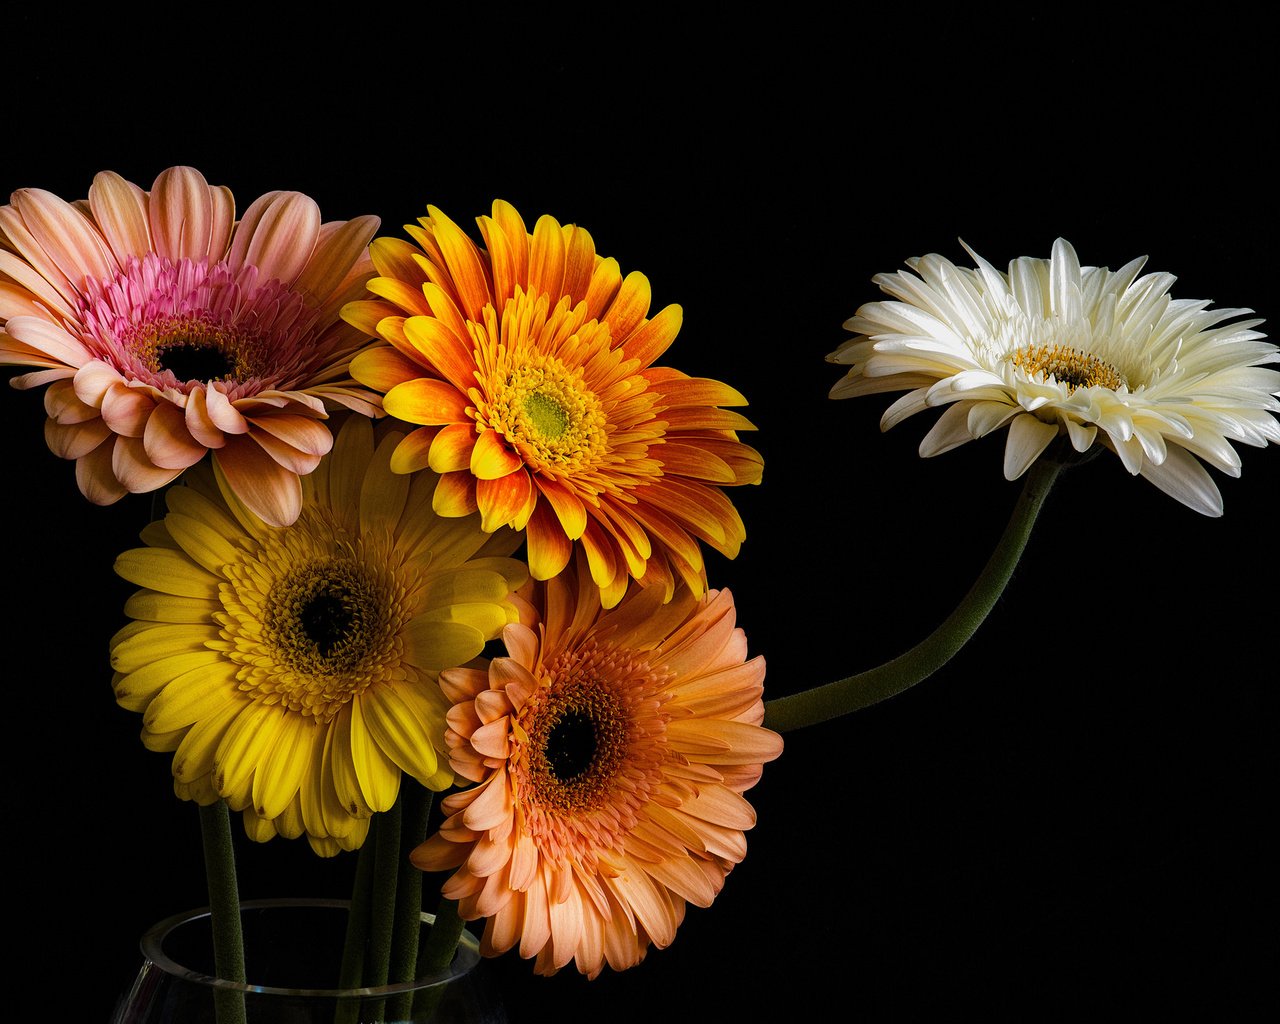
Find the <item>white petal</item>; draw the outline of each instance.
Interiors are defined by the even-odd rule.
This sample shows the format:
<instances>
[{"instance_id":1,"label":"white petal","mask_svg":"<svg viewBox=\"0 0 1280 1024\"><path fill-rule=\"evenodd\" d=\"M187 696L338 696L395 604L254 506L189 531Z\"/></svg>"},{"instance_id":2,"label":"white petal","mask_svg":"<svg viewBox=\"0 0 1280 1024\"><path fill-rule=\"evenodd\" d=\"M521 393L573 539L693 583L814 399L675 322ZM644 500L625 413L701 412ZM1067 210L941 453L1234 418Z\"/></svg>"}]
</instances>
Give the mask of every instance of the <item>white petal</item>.
<instances>
[{"instance_id":1,"label":"white petal","mask_svg":"<svg viewBox=\"0 0 1280 1024\"><path fill-rule=\"evenodd\" d=\"M1059 433L1058 425L1043 422L1034 416L1024 414L1014 419L1010 425L1004 456L1004 474L1007 480L1018 479Z\"/></svg>"}]
</instances>

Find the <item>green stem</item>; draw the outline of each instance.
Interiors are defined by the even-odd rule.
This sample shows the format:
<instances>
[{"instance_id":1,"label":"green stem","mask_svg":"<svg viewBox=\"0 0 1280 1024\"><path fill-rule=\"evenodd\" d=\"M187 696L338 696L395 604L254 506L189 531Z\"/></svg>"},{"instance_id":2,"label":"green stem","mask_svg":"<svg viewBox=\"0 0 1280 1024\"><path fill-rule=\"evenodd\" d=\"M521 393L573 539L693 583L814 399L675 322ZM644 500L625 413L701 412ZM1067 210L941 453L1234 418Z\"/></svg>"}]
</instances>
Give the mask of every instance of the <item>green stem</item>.
<instances>
[{"instance_id":1,"label":"green stem","mask_svg":"<svg viewBox=\"0 0 1280 1024\"><path fill-rule=\"evenodd\" d=\"M376 839L376 835L369 835L359 850L345 939L339 985L343 990L362 987L365 951L368 940ZM341 1001L335 1015L335 1024L354 1024L359 1018L359 999Z\"/></svg>"},{"instance_id":2,"label":"green stem","mask_svg":"<svg viewBox=\"0 0 1280 1024\"><path fill-rule=\"evenodd\" d=\"M1004 533L977 580L950 616L930 635L907 652L875 668L796 694L769 700L765 705L764 726L782 732L817 724L862 709L897 694L932 675L966 644L995 605L1018 563L1039 512L1061 468L1061 464L1041 458L1033 464Z\"/></svg>"},{"instance_id":3,"label":"green stem","mask_svg":"<svg viewBox=\"0 0 1280 1024\"><path fill-rule=\"evenodd\" d=\"M463 929L463 922L457 913L457 901L442 898L438 904L434 921L426 942L420 951L417 973L419 977L446 970L452 963ZM428 1015L444 995L444 986L437 985L427 989L421 989L416 996L414 1010L421 1015Z\"/></svg>"},{"instance_id":4,"label":"green stem","mask_svg":"<svg viewBox=\"0 0 1280 1024\"><path fill-rule=\"evenodd\" d=\"M398 797L390 809L375 816L376 840L369 952L364 984L369 987L385 986L388 979L393 929L395 921L402 810L401 801ZM364 1018L371 1021L382 1021L384 1012L384 1000L372 1000L366 1008Z\"/></svg>"},{"instance_id":5,"label":"green stem","mask_svg":"<svg viewBox=\"0 0 1280 1024\"><path fill-rule=\"evenodd\" d=\"M200 807L201 832L209 897L216 974L219 978L243 984L246 979L239 896L229 813L226 801L220 800L213 804ZM245 1024L246 1012L243 992L221 989L214 989L216 1024Z\"/></svg>"},{"instance_id":6,"label":"green stem","mask_svg":"<svg viewBox=\"0 0 1280 1024\"><path fill-rule=\"evenodd\" d=\"M392 945L390 982L395 983L409 982L416 977L419 942L422 926L422 872L407 867L411 851L425 840L433 799L431 791L405 777L401 790L403 803L399 866L403 871L396 892L396 915ZM413 993L406 992L393 997L388 1006L388 1018L393 1019L407 1019L411 1011Z\"/></svg>"}]
</instances>

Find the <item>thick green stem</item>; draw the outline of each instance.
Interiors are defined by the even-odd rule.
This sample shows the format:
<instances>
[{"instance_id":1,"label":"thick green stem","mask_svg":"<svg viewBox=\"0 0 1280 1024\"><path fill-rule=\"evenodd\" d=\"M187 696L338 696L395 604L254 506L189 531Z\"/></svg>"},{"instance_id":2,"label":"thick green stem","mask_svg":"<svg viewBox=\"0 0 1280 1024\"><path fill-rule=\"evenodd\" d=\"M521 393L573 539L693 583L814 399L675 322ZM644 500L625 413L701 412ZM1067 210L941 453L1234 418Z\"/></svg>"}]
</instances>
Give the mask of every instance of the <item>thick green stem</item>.
<instances>
[{"instance_id":1,"label":"thick green stem","mask_svg":"<svg viewBox=\"0 0 1280 1024\"><path fill-rule=\"evenodd\" d=\"M360 988L363 983L365 954L369 931L376 839L376 835L369 835L359 850L347 924L339 984L342 989ZM341 1001L335 1014L335 1024L355 1024L359 1019L359 999Z\"/></svg>"},{"instance_id":2,"label":"thick green stem","mask_svg":"<svg viewBox=\"0 0 1280 1024\"><path fill-rule=\"evenodd\" d=\"M401 801L398 797L390 809L375 816L374 823L376 834L370 937L364 984L369 987L385 986L388 980L393 930L396 913L396 896L400 859ZM383 1000L370 1000L366 1007L364 1018L371 1021L382 1021L385 1008Z\"/></svg>"},{"instance_id":3,"label":"thick green stem","mask_svg":"<svg viewBox=\"0 0 1280 1024\"><path fill-rule=\"evenodd\" d=\"M463 922L458 914L456 901L442 898L437 907L435 919L426 943L421 947L417 972L419 977L446 970L452 964L463 929ZM444 995L443 986L435 986L429 989L420 990L415 996L414 1011L427 1016Z\"/></svg>"},{"instance_id":4,"label":"thick green stem","mask_svg":"<svg viewBox=\"0 0 1280 1024\"><path fill-rule=\"evenodd\" d=\"M402 782L401 797L403 802L399 865L401 872L396 895L396 915L391 955L391 971L389 979L392 983L408 982L416 977L419 942L422 925L422 872L409 866L409 855L415 847L425 841L433 799L431 791L407 778ZM403 993L389 1000L387 1010L389 1019L408 1019L412 1004L412 993Z\"/></svg>"},{"instance_id":5,"label":"thick green stem","mask_svg":"<svg viewBox=\"0 0 1280 1024\"><path fill-rule=\"evenodd\" d=\"M246 979L239 896L229 812L225 801L220 800L213 804L200 807L200 819L209 898L216 974L219 978L243 984ZM216 1024L244 1024L246 1017L244 994L237 991L214 989Z\"/></svg>"},{"instance_id":6,"label":"thick green stem","mask_svg":"<svg viewBox=\"0 0 1280 1024\"><path fill-rule=\"evenodd\" d=\"M933 674L966 644L989 613L1003 591L1022 554L1038 514L1062 466L1056 462L1041 458L1033 464L1005 531L978 579L957 607L935 631L909 651L877 667L797 694L766 701L764 726L783 732L823 722L867 707L899 693Z\"/></svg>"}]
</instances>

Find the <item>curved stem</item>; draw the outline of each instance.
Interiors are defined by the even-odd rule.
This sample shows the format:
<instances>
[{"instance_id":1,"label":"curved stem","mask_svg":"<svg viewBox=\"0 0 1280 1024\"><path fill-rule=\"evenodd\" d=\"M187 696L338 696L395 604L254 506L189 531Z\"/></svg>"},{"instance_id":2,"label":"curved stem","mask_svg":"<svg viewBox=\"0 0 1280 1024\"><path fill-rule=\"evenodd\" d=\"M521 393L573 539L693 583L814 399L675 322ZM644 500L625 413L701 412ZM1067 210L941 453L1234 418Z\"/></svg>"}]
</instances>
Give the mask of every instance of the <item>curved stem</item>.
<instances>
[{"instance_id":1,"label":"curved stem","mask_svg":"<svg viewBox=\"0 0 1280 1024\"><path fill-rule=\"evenodd\" d=\"M766 701L764 726L783 732L823 722L867 707L899 693L933 674L964 646L990 612L1008 582L1022 554L1038 514L1062 466L1056 462L1041 458L1032 465L1005 531L977 580L954 611L936 630L909 651L881 665L849 677L796 694Z\"/></svg>"},{"instance_id":2,"label":"curved stem","mask_svg":"<svg viewBox=\"0 0 1280 1024\"><path fill-rule=\"evenodd\" d=\"M223 979L243 983L246 979L239 896L228 806L222 799L213 804L199 807L203 848L209 897L216 975ZM214 993L217 1024L243 1024L246 1018L244 996L240 992L218 989Z\"/></svg>"}]
</instances>

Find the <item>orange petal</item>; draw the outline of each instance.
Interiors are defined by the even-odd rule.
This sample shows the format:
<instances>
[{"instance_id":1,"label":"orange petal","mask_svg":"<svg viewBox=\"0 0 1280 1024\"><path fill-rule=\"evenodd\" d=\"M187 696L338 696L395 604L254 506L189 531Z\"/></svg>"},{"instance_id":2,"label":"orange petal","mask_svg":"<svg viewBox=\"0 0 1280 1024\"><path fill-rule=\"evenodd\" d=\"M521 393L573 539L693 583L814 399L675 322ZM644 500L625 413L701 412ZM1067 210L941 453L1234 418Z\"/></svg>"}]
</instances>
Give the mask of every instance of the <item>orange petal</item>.
<instances>
[{"instance_id":1,"label":"orange petal","mask_svg":"<svg viewBox=\"0 0 1280 1024\"><path fill-rule=\"evenodd\" d=\"M484 532L492 532L507 524L519 528L518 523L523 516L533 488L528 472L522 467L499 479L479 479L476 484L476 501L482 517L481 525Z\"/></svg>"},{"instance_id":2,"label":"orange petal","mask_svg":"<svg viewBox=\"0 0 1280 1024\"><path fill-rule=\"evenodd\" d=\"M422 368L390 346L382 346L366 350L355 357L350 364L350 375L360 383L384 393L401 384L420 376Z\"/></svg>"},{"instance_id":3,"label":"orange petal","mask_svg":"<svg viewBox=\"0 0 1280 1024\"><path fill-rule=\"evenodd\" d=\"M437 515L448 517L459 517L471 514L477 510L476 482L469 472L447 472L440 477L433 495L432 506Z\"/></svg>"},{"instance_id":4,"label":"orange petal","mask_svg":"<svg viewBox=\"0 0 1280 1024\"><path fill-rule=\"evenodd\" d=\"M385 409L389 414L407 422L424 425L442 425L468 421L466 397L448 382L431 378L418 378L398 385L386 394L383 403Z\"/></svg>"},{"instance_id":5,"label":"orange petal","mask_svg":"<svg viewBox=\"0 0 1280 1024\"><path fill-rule=\"evenodd\" d=\"M624 340L623 348L627 357L638 360L641 367L648 367L661 356L674 340L678 333L682 322L682 308L677 305L669 305Z\"/></svg>"},{"instance_id":6,"label":"orange petal","mask_svg":"<svg viewBox=\"0 0 1280 1024\"><path fill-rule=\"evenodd\" d=\"M539 477L536 482L541 495L546 498L554 510L567 537L571 540L576 540L582 536L587 524L587 515L585 506L580 498L557 480L545 477Z\"/></svg>"},{"instance_id":7,"label":"orange petal","mask_svg":"<svg viewBox=\"0 0 1280 1024\"><path fill-rule=\"evenodd\" d=\"M390 463L390 468L393 473L402 474L414 473L429 466L428 456L439 430L434 427L419 427L402 439L393 453Z\"/></svg>"},{"instance_id":8,"label":"orange petal","mask_svg":"<svg viewBox=\"0 0 1280 1024\"><path fill-rule=\"evenodd\" d=\"M513 473L523 467L523 462L496 430L486 429L479 433L471 453L470 464L471 471L479 480L495 480Z\"/></svg>"},{"instance_id":9,"label":"orange petal","mask_svg":"<svg viewBox=\"0 0 1280 1024\"><path fill-rule=\"evenodd\" d=\"M553 510L545 503L539 502L535 507L527 526L527 551L531 575L536 579L545 580L557 576L567 564L573 551L573 546Z\"/></svg>"},{"instance_id":10,"label":"orange petal","mask_svg":"<svg viewBox=\"0 0 1280 1024\"><path fill-rule=\"evenodd\" d=\"M560 297L566 294L562 289L565 265L565 239L558 222L549 215L542 215L535 225L530 251L529 290L535 295L541 293L550 296L553 307Z\"/></svg>"},{"instance_id":11,"label":"orange petal","mask_svg":"<svg viewBox=\"0 0 1280 1024\"><path fill-rule=\"evenodd\" d=\"M463 392L476 384L476 360L471 342L459 336L441 321L429 316L412 316L404 322L404 335L431 368Z\"/></svg>"},{"instance_id":12,"label":"orange petal","mask_svg":"<svg viewBox=\"0 0 1280 1024\"><path fill-rule=\"evenodd\" d=\"M429 465L432 470L438 473L444 473L471 469L472 451L476 445L478 436L472 424L456 423L441 428L431 443Z\"/></svg>"},{"instance_id":13,"label":"orange petal","mask_svg":"<svg viewBox=\"0 0 1280 1024\"><path fill-rule=\"evenodd\" d=\"M490 300L488 281L481 255L476 246L457 225L435 207L428 206L428 212L433 222L435 238L457 290L457 296L462 312L472 320L480 322L482 309Z\"/></svg>"}]
</instances>

